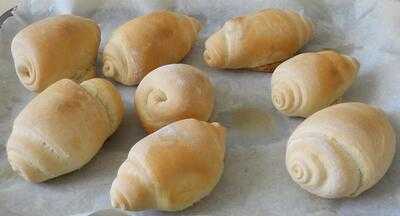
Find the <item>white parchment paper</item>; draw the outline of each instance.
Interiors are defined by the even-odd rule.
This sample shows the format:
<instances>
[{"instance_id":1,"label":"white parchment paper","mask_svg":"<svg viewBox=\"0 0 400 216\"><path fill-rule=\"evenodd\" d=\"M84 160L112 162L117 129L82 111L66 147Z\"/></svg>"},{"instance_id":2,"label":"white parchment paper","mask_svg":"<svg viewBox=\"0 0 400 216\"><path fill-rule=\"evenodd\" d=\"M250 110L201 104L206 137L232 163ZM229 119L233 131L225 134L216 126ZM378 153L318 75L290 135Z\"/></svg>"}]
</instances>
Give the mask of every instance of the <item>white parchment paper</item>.
<instances>
[{"instance_id":1,"label":"white parchment paper","mask_svg":"<svg viewBox=\"0 0 400 216\"><path fill-rule=\"evenodd\" d=\"M398 152L388 172L376 186L354 199L331 200L319 198L304 191L291 180L285 168L285 149L287 138L302 119L285 117L273 108L270 98L270 74L242 71L226 71L209 68L202 59L205 39L229 18L270 7L292 9L312 19L316 28L316 38L303 49L311 52L329 48L357 57L361 64L361 69L357 80L345 95L343 100L365 102L382 108L388 115L398 134L400 130L400 1L394 0L253 0L111 0L69 1L33 0L22 3L17 12L19 16L10 18L0 31L0 216L26 215L35 216L90 215L94 216L147 215L297 215L324 216L347 215L400 215L400 161ZM26 182L13 173L6 159L5 144L11 131L13 119L35 94L28 91L20 84L14 70L10 50L10 41L17 32L29 23L55 14L74 13L90 17L99 23L102 31L102 48L108 39L112 30L122 23L145 13L162 8L166 8L197 17L203 23L203 29L195 46L183 62L195 66L208 73L215 87L216 97L216 107L211 120L220 122L228 128L225 168L222 178L212 193L189 209L174 214L151 211L136 213L124 213L112 210L102 210L111 208L108 192L119 167L134 144L146 135L140 126L134 110L132 96L136 88L117 85L125 101L126 112L123 122L115 134L111 136L97 155L82 169L41 184L33 184Z\"/></svg>"}]
</instances>

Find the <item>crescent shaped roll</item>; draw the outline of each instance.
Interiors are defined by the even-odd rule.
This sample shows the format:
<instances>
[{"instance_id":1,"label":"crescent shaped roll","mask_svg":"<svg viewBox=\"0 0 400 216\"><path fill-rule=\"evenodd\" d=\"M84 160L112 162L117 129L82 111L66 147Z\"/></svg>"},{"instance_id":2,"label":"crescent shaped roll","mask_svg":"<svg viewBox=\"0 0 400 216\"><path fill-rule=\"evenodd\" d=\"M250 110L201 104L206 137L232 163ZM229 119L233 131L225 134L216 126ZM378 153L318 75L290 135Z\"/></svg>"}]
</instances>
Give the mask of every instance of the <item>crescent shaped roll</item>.
<instances>
[{"instance_id":1,"label":"crescent shaped roll","mask_svg":"<svg viewBox=\"0 0 400 216\"><path fill-rule=\"evenodd\" d=\"M308 118L298 126L289 139L286 154L286 167L292 179L304 189L316 195L327 198L355 197L373 186L383 177L390 165L394 157L396 140L395 133L390 123L383 112L376 108L360 103L343 103L328 107L314 114Z\"/></svg>"},{"instance_id":2,"label":"crescent shaped roll","mask_svg":"<svg viewBox=\"0 0 400 216\"><path fill-rule=\"evenodd\" d=\"M93 21L89 19L77 16L69 15L61 15L44 19L28 26L19 32L14 38L11 45L11 50L15 65L16 72L20 80L25 87L30 90L40 92L58 80L66 78L80 82L95 77L95 67L99 44L100 44L100 30L97 24Z\"/></svg>"},{"instance_id":3,"label":"crescent shaped roll","mask_svg":"<svg viewBox=\"0 0 400 216\"><path fill-rule=\"evenodd\" d=\"M85 165L98 151L102 146L105 140L116 130L122 119L124 110L122 100L117 90L110 82L103 79L96 78L85 81L80 85L71 80L63 79L55 83L39 94L23 109L14 121L13 129L7 144L7 154L9 162L14 170L25 179L32 182L40 182L71 172Z\"/></svg>"},{"instance_id":4,"label":"crescent shaped roll","mask_svg":"<svg viewBox=\"0 0 400 216\"><path fill-rule=\"evenodd\" d=\"M112 205L115 207L128 210L135 210L156 209L166 211L176 211L185 209L209 194L220 179L223 169L223 162L225 150L225 129L217 123L209 123L200 121L193 119L185 119L166 126L144 138L134 145L130 151L127 159L120 167L116 178L112 184L110 193Z\"/></svg>"},{"instance_id":5,"label":"crescent shaped roll","mask_svg":"<svg viewBox=\"0 0 400 216\"><path fill-rule=\"evenodd\" d=\"M210 66L218 68L236 69L245 68L261 71L271 72L279 63L291 57L311 39L313 35L313 30L312 23L302 16L290 10L272 9L266 9L249 15L236 17L226 22L221 29L209 37L205 43L204 60Z\"/></svg>"},{"instance_id":6,"label":"crescent shaped roll","mask_svg":"<svg viewBox=\"0 0 400 216\"><path fill-rule=\"evenodd\" d=\"M120 26L112 35L104 50L103 57L103 72L106 77L110 77L117 81L127 85L134 85L139 83L146 74L162 65L180 62L190 50L195 41L200 30L200 22L194 18L178 13L167 11L158 11L134 19Z\"/></svg>"},{"instance_id":7,"label":"crescent shaped roll","mask_svg":"<svg viewBox=\"0 0 400 216\"><path fill-rule=\"evenodd\" d=\"M164 126L176 121L188 118L192 118L204 121L208 120L213 110L214 100L213 86L205 73L194 67L184 64L169 64L156 69L149 73L140 83L135 93L134 102L140 120L146 131L150 133L155 131Z\"/></svg>"},{"instance_id":8,"label":"crescent shaped roll","mask_svg":"<svg viewBox=\"0 0 400 216\"><path fill-rule=\"evenodd\" d=\"M272 75L271 82L272 89L271 94L272 102L276 109L288 116L293 116L306 117L328 106L341 97L354 81L357 75L359 68L359 64L356 59L346 55L342 55L333 51L323 51L321 52L300 54L286 61L278 66Z\"/></svg>"}]
</instances>

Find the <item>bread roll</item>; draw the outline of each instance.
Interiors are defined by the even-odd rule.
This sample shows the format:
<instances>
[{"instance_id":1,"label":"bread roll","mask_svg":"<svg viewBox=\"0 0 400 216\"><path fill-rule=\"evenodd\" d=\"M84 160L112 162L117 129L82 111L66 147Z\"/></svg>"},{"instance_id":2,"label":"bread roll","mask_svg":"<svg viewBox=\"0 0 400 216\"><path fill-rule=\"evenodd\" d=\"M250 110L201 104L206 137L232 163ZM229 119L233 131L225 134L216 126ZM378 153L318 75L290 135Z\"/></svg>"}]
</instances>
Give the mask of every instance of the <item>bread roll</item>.
<instances>
[{"instance_id":1,"label":"bread roll","mask_svg":"<svg viewBox=\"0 0 400 216\"><path fill-rule=\"evenodd\" d=\"M69 15L62 15L58 16L50 17L34 23L21 30L14 38L11 45L11 50L14 61L17 74L20 80L25 87L30 90L40 92L58 80L66 78L80 82L95 77L95 67L99 44L100 44L100 31L98 25L93 21L89 19L77 16Z\"/></svg>"},{"instance_id":2,"label":"bread roll","mask_svg":"<svg viewBox=\"0 0 400 216\"><path fill-rule=\"evenodd\" d=\"M277 9L266 9L255 13L243 16L236 17L226 22L222 28L208 38L205 44L204 59L209 66L220 68L228 68L232 69L247 68L259 71L265 71L270 72L281 62L291 57L311 39L313 35L313 30L312 23L302 16L292 11Z\"/></svg>"},{"instance_id":3,"label":"bread roll","mask_svg":"<svg viewBox=\"0 0 400 216\"><path fill-rule=\"evenodd\" d=\"M103 57L103 72L106 77L110 77L126 85L134 85L139 83L146 74L160 66L181 61L190 50L195 41L200 30L200 23L194 18L178 13L167 11L158 11L134 19L120 26L112 35L104 50Z\"/></svg>"},{"instance_id":4,"label":"bread roll","mask_svg":"<svg viewBox=\"0 0 400 216\"><path fill-rule=\"evenodd\" d=\"M213 110L214 102L214 97L212 84L208 78L203 72L192 66L183 64L170 64L158 68L147 75L140 83L135 93L134 101L139 118L146 131L150 133L166 125L176 121L188 118L193 118L204 121L208 120Z\"/></svg>"},{"instance_id":5,"label":"bread roll","mask_svg":"<svg viewBox=\"0 0 400 216\"><path fill-rule=\"evenodd\" d=\"M80 85L71 80L63 79L53 84L33 99L21 112L14 121L13 129L7 144L7 155L12 168L25 179L32 182L41 182L78 169L87 163L98 151L106 140L117 128L121 121L123 114L123 104L119 93L110 82L103 79L95 78L84 82Z\"/></svg>"},{"instance_id":6,"label":"bread roll","mask_svg":"<svg viewBox=\"0 0 400 216\"><path fill-rule=\"evenodd\" d=\"M383 112L376 108L360 103L342 103L324 109L312 115L299 125L290 137L288 142L286 156L286 167L293 180L297 183L304 189L316 195L327 198L355 197L375 185L383 176L392 162L394 155L396 138L395 133L390 123Z\"/></svg>"},{"instance_id":7,"label":"bread roll","mask_svg":"<svg viewBox=\"0 0 400 216\"><path fill-rule=\"evenodd\" d=\"M351 85L355 79L360 65L356 59L346 55L342 55L333 51L323 51L321 52L300 54L286 61L277 67L272 75L271 84L272 88L271 95L273 106L285 115L292 116L306 117L328 106L341 97L344 93Z\"/></svg>"},{"instance_id":8,"label":"bread roll","mask_svg":"<svg viewBox=\"0 0 400 216\"><path fill-rule=\"evenodd\" d=\"M217 123L209 123L200 121L193 119L185 119L166 126L144 138L134 145L130 151L127 159L120 167L116 178L112 184L110 193L112 205L115 207L128 210L135 210L156 209L166 211L176 211L184 209L208 195L215 186L219 180L223 170L223 162L225 150L225 129Z\"/></svg>"}]
</instances>

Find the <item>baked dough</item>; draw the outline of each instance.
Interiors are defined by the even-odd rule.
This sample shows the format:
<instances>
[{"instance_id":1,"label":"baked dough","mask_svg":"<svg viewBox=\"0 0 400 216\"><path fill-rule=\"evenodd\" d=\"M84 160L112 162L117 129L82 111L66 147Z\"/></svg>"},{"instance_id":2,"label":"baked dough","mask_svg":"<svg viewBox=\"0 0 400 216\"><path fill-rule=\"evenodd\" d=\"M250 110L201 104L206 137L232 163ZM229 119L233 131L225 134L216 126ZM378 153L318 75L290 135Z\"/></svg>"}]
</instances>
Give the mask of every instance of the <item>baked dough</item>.
<instances>
[{"instance_id":1,"label":"baked dough","mask_svg":"<svg viewBox=\"0 0 400 216\"><path fill-rule=\"evenodd\" d=\"M221 29L209 37L205 44L204 59L207 64L212 67L236 69L243 68L249 68L254 70L271 72L281 62L291 57L311 39L313 35L313 30L312 23L307 19L293 11L277 9L266 9L249 15L236 17L226 22Z\"/></svg>"},{"instance_id":2,"label":"baked dough","mask_svg":"<svg viewBox=\"0 0 400 216\"><path fill-rule=\"evenodd\" d=\"M7 144L7 154L9 162L14 170L25 179L32 182L41 182L78 169L87 163L98 151L102 146L105 140L116 130L122 119L123 113L123 105L122 100L117 90L110 82L103 79L95 78L82 82L80 85L71 80L65 79L58 81L36 96L21 112L14 121L13 129Z\"/></svg>"},{"instance_id":3,"label":"baked dough","mask_svg":"<svg viewBox=\"0 0 400 216\"><path fill-rule=\"evenodd\" d=\"M190 50L197 38L198 33L200 30L200 22L194 18L178 13L167 11L158 11L134 19L120 26L112 35L104 50L103 59L103 72L105 76L113 79L126 85L133 85L138 84L145 75L151 71L165 64L177 63L183 59Z\"/></svg>"},{"instance_id":4,"label":"baked dough","mask_svg":"<svg viewBox=\"0 0 400 216\"><path fill-rule=\"evenodd\" d=\"M356 59L346 55L342 55L333 51L323 51L321 52L300 54L286 61L278 66L272 75L271 82L272 89L271 94L272 102L276 109L286 115L291 116L307 117L312 114L330 105L340 98L351 85L355 79L357 75L359 67L359 63Z\"/></svg>"},{"instance_id":5,"label":"baked dough","mask_svg":"<svg viewBox=\"0 0 400 216\"><path fill-rule=\"evenodd\" d=\"M60 15L41 20L30 25L19 32L14 38L11 45L11 50L14 61L17 74L20 80L25 87L30 90L40 92L58 80L66 78L80 82L95 77L95 67L100 41L100 30L97 24L93 21L89 19L72 15Z\"/></svg>"},{"instance_id":6,"label":"baked dough","mask_svg":"<svg viewBox=\"0 0 400 216\"><path fill-rule=\"evenodd\" d=\"M147 136L134 145L130 151L127 159L120 167L116 178L113 182L110 191L112 206L123 209L130 210L135 210L156 209L166 211L176 211L184 209L208 195L220 179L223 169L223 162L225 150L225 129L217 123L209 123L200 121L193 119L187 119L175 122Z\"/></svg>"},{"instance_id":7,"label":"baked dough","mask_svg":"<svg viewBox=\"0 0 400 216\"><path fill-rule=\"evenodd\" d=\"M376 108L360 103L343 103L328 107L312 115L299 125L290 137L288 142L286 156L286 167L293 180L297 183L304 189L316 195L327 198L355 197L375 185L383 176L392 162L394 155L396 138L395 133L390 123L383 112Z\"/></svg>"},{"instance_id":8,"label":"baked dough","mask_svg":"<svg viewBox=\"0 0 400 216\"><path fill-rule=\"evenodd\" d=\"M176 121L188 118L194 118L200 120L207 121L212 113L214 104L214 99L213 86L205 73L192 66L184 64L170 64L158 68L147 75L140 83L135 93L134 102L140 120L147 132L151 133L166 125Z\"/></svg>"}]
</instances>

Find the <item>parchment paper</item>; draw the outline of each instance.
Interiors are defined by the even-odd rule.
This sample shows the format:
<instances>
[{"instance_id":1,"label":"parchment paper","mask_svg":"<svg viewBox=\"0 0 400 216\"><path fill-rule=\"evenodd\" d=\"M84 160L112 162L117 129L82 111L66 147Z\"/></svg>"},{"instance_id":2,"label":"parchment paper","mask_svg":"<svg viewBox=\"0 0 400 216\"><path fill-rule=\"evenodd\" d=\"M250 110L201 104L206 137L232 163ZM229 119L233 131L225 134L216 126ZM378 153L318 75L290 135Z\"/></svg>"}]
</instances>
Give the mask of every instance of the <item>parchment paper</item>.
<instances>
[{"instance_id":1,"label":"parchment paper","mask_svg":"<svg viewBox=\"0 0 400 216\"><path fill-rule=\"evenodd\" d=\"M111 31L121 24L135 17L157 9L166 8L197 17L203 24L203 29L195 46L183 62L195 66L208 73L215 87L216 95L216 107L211 120L220 122L228 128L225 168L222 178L211 194L187 210L174 214L179 215L303 215L324 216L347 215L400 215L400 168L399 153L385 176L376 186L354 199L331 200L319 198L304 191L291 180L285 168L285 149L287 138L302 119L285 117L273 108L270 98L270 74L245 71L224 71L208 67L201 58L205 39L229 18L270 7L292 9L311 18L316 25L316 38L305 47L304 51L317 51L330 48L355 57L361 62L361 69L357 80L345 95L343 101L359 101L381 107L387 113L397 132L400 133L400 1L392 0L358 1L338 0L334 1L324 0L176 0L154 0L88 1L83 5L70 4L62 1L34 0L19 5L18 16L10 18L0 33L0 216L28 215L33 216L86 215L90 212L111 208L108 191L118 168L126 157L129 150L135 143L146 135L140 126L134 110L132 96L136 88L117 85L125 101L126 112L123 122L116 133L110 137L98 154L82 169L41 184L33 184L26 182L13 173L6 159L5 144L11 131L13 119L35 94L28 91L20 84L14 70L10 52L10 41L17 32L29 23L55 14L71 12L90 17L99 23L102 30L102 48L108 39ZM106 216L134 214L117 212L113 210L105 210L89 215ZM173 215L154 211L146 211L136 215Z\"/></svg>"}]
</instances>

